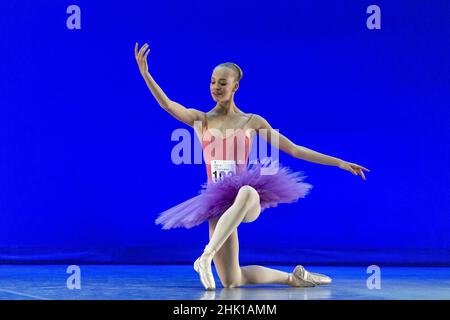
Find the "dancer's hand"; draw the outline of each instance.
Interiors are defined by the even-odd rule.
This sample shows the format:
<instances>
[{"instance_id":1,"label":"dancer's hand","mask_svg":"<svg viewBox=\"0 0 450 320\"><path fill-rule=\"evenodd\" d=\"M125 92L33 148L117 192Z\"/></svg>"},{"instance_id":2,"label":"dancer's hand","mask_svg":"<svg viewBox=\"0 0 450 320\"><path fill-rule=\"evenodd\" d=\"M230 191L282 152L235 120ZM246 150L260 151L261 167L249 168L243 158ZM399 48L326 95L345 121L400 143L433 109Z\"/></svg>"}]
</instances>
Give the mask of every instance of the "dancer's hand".
<instances>
[{"instance_id":1,"label":"dancer's hand","mask_svg":"<svg viewBox=\"0 0 450 320\"><path fill-rule=\"evenodd\" d=\"M362 179L365 180L366 180L363 170L370 172L370 170L357 164L348 162L343 160L342 159L338 166L340 168L348 171L354 174L355 175L361 175Z\"/></svg>"},{"instance_id":2,"label":"dancer's hand","mask_svg":"<svg viewBox=\"0 0 450 320\"><path fill-rule=\"evenodd\" d=\"M139 67L141 75L145 75L148 71L147 57L150 51L149 46L146 42L138 51L138 44L136 41L135 48L135 57Z\"/></svg>"}]
</instances>

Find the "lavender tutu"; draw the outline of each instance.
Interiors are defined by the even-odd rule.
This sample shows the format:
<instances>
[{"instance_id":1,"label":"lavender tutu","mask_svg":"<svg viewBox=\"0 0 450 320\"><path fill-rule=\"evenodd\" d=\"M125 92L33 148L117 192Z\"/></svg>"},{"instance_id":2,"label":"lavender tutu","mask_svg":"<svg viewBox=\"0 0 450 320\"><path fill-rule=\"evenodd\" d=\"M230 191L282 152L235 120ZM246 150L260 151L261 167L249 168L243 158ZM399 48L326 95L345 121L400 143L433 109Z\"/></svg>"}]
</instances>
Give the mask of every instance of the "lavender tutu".
<instances>
[{"instance_id":1,"label":"lavender tutu","mask_svg":"<svg viewBox=\"0 0 450 320\"><path fill-rule=\"evenodd\" d=\"M261 174L261 168L268 168L268 163L263 164L262 163L248 165L247 170L238 175L228 176L222 180L217 182L207 182L202 185L198 195L183 202L161 213L155 221L156 224L163 224L162 229L167 229L184 227L188 229L198 225L211 218L216 217L222 214L232 205L237 194L240 188L245 185L250 185L258 192L260 199L261 211L271 207L275 207L281 203L290 203L295 202L300 198L304 198L314 186L308 183L302 182L306 176L304 176L302 171L297 172L293 172L287 167L280 165L278 171L272 175Z\"/></svg>"}]
</instances>

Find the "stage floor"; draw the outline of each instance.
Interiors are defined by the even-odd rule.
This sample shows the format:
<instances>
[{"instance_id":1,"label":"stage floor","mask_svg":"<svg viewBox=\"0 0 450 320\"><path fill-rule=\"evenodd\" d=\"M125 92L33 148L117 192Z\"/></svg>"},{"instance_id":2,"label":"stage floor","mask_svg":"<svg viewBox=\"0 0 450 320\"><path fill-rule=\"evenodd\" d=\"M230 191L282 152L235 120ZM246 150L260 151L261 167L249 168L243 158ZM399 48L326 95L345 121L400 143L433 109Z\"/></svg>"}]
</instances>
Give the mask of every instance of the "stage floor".
<instances>
[{"instance_id":1,"label":"stage floor","mask_svg":"<svg viewBox=\"0 0 450 320\"><path fill-rule=\"evenodd\" d=\"M331 285L309 288L296 288L279 284L263 285L252 285L231 289L223 288L215 271L216 291L205 291L191 265L164 265L160 266L148 265L81 265L80 289L68 289L66 283L71 274L66 273L67 265L0 265L0 300L12 300L23 299L68 300L86 299L91 300L118 300L145 299L196 300L207 299L230 300L265 300L346 299L446 299L450 299L450 268L438 267L381 267L381 289L368 289L366 282L369 276L365 267L313 267L305 266L309 271L325 273L334 279ZM292 271L293 267L283 266L267 266L288 272Z\"/></svg>"}]
</instances>

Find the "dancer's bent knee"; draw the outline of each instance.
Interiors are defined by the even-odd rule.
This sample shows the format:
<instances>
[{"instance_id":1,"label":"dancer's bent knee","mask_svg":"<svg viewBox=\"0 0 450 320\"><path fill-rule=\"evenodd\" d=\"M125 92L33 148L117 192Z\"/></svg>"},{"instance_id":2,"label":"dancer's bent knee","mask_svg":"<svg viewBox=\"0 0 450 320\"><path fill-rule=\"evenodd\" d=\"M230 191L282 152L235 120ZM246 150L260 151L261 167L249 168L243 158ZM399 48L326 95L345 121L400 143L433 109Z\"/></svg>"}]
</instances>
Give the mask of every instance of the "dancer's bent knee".
<instances>
[{"instance_id":1,"label":"dancer's bent knee","mask_svg":"<svg viewBox=\"0 0 450 320\"><path fill-rule=\"evenodd\" d=\"M256 203L255 205L250 208L247 212L244 217L243 222L248 223L255 221L259 216L261 211L261 207L259 203Z\"/></svg>"},{"instance_id":2,"label":"dancer's bent knee","mask_svg":"<svg viewBox=\"0 0 450 320\"><path fill-rule=\"evenodd\" d=\"M254 203L259 203L259 195L257 191L252 186L248 185L244 185L239 189L238 194L236 198L244 201L244 203L252 206L256 204Z\"/></svg>"},{"instance_id":3,"label":"dancer's bent knee","mask_svg":"<svg viewBox=\"0 0 450 320\"><path fill-rule=\"evenodd\" d=\"M245 215L242 222L251 222L257 219L261 210L259 196L258 192L252 186L248 185L243 185L239 190L237 198L241 201L242 205L241 210Z\"/></svg>"}]
</instances>

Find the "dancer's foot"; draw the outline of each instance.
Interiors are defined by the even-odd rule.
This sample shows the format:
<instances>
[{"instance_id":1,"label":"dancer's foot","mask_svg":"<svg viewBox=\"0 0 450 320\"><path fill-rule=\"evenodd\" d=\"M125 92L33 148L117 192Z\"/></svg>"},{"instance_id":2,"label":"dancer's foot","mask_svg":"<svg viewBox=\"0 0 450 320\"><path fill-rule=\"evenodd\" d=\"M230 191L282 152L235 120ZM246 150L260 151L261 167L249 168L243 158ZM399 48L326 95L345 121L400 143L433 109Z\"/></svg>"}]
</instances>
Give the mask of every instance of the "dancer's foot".
<instances>
[{"instance_id":1,"label":"dancer's foot","mask_svg":"<svg viewBox=\"0 0 450 320\"><path fill-rule=\"evenodd\" d=\"M303 266L299 265L298 265L290 275L290 285L297 287L314 287L315 283L310 279L310 274Z\"/></svg>"},{"instance_id":2,"label":"dancer's foot","mask_svg":"<svg viewBox=\"0 0 450 320\"><path fill-rule=\"evenodd\" d=\"M206 246L203 253L194 263L194 267L195 271L199 274L201 282L206 290L215 290L215 282L214 277L212 271L211 264L216 250L211 249L207 246Z\"/></svg>"},{"instance_id":3,"label":"dancer's foot","mask_svg":"<svg viewBox=\"0 0 450 320\"><path fill-rule=\"evenodd\" d=\"M319 273L315 273L307 271L303 266L299 265L294 269L294 270L292 274L293 276L294 284L297 286L308 286L323 285L328 284L332 282L331 278L325 275Z\"/></svg>"},{"instance_id":4,"label":"dancer's foot","mask_svg":"<svg viewBox=\"0 0 450 320\"><path fill-rule=\"evenodd\" d=\"M314 283L317 285L324 285L329 284L333 281L332 280L330 277L323 274L310 272L311 275Z\"/></svg>"}]
</instances>

